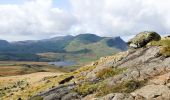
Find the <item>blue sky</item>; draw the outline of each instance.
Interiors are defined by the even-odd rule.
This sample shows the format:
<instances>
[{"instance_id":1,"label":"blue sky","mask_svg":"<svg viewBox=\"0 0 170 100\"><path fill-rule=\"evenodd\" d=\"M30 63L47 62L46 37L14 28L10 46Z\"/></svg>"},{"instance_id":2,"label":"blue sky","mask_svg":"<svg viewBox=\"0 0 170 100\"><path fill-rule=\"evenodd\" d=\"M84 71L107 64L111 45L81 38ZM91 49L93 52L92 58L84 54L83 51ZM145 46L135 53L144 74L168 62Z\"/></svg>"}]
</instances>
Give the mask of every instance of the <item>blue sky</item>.
<instances>
[{"instance_id":1,"label":"blue sky","mask_svg":"<svg viewBox=\"0 0 170 100\"><path fill-rule=\"evenodd\" d=\"M102 36L119 36L123 37L127 40L130 37L142 31L155 31L162 35L165 35L170 32L170 19L169 21L170 15L170 0L163 0L165 1L159 0L0 0L0 35L1 39L9 40L10 41L39 39L48 38L56 36L71 35L75 35L85 33L91 33L96 34Z\"/></svg>"},{"instance_id":2,"label":"blue sky","mask_svg":"<svg viewBox=\"0 0 170 100\"><path fill-rule=\"evenodd\" d=\"M53 2L53 6L56 7L68 10L70 9L70 5L69 0L54 0ZM23 2L27 0L25 0L0 0L0 4L20 4L25 3Z\"/></svg>"},{"instance_id":3,"label":"blue sky","mask_svg":"<svg viewBox=\"0 0 170 100\"><path fill-rule=\"evenodd\" d=\"M0 0L0 4L20 4L24 2L26 0Z\"/></svg>"},{"instance_id":4,"label":"blue sky","mask_svg":"<svg viewBox=\"0 0 170 100\"><path fill-rule=\"evenodd\" d=\"M72 7L70 7L70 3L69 0L54 0L53 6L54 5L56 7L61 8L67 10L68 10Z\"/></svg>"}]
</instances>

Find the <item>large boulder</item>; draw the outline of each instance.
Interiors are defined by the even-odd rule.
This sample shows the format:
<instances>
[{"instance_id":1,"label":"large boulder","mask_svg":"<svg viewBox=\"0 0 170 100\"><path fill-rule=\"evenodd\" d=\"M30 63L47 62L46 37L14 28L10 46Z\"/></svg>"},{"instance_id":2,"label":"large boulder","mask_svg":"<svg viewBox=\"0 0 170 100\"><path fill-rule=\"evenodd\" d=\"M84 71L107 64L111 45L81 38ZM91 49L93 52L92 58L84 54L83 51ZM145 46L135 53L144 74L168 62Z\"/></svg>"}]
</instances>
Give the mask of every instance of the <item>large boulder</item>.
<instances>
[{"instance_id":1,"label":"large boulder","mask_svg":"<svg viewBox=\"0 0 170 100\"><path fill-rule=\"evenodd\" d=\"M143 47L148 43L151 41L158 41L162 38L161 37L158 33L151 31L143 31L145 32L141 32L135 36L135 37L128 41L128 45L131 47L135 48L139 48Z\"/></svg>"},{"instance_id":2,"label":"large boulder","mask_svg":"<svg viewBox=\"0 0 170 100\"><path fill-rule=\"evenodd\" d=\"M131 95L135 96L140 95L147 99L148 100L170 100L169 97L170 99L170 90L168 86L164 85L147 85L131 93Z\"/></svg>"}]
</instances>

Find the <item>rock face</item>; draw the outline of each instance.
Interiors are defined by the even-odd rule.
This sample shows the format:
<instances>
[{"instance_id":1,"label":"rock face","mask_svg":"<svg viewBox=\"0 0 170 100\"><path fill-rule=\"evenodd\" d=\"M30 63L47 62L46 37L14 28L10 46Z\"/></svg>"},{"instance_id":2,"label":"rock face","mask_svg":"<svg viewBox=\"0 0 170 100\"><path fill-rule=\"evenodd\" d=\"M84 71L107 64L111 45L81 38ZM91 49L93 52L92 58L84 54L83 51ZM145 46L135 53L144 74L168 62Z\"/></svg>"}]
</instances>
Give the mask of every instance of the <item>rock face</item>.
<instances>
[{"instance_id":1,"label":"rock face","mask_svg":"<svg viewBox=\"0 0 170 100\"><path fill-rule=\"evenodd\" d=\"M82 70L81 74L84 78L81 82L75 79L77 82L73 85L63 86L46 92L39 95L40 96L44 98L44 100L68 100L69 97L70 99L71 100L80 100L78 99L87 100L149 100L166 100L170 99L170 68L170 58L162 58L162 56L156 56L159 52L159 47L154 46L152 47L140 48L136 50L137 49L132 49L127 51L116 55L103 58L91 64L97 66L90 70ZM130 92L116 93L115 92L101 97L95 97L95 93L98 92L90 92L89 97L88 95L85 97L75 91L71 92L78 84L83 84L84 81L88 81L93 82L93 84L97 83L102 81L109 85L114 86L115 86L120 83L126 82L128 80L146 80L146 81L142 87L138 88L137 87L135 91ZM120 74L111 76L102 80L96 77L96 74L106 68L125 68L126 70L121 73ZM133 86L138 87L138 85L133 84Z\"/></svg>"},{"instance_id":2,"label":"rock face","mask_svg":"<svg viewBox=\"0 0 170 100\"><path fill-rule=\"evenodd\" d=\"M166 100L170 99L170 91L169 87L168 87L165 85L148 85L141 88L142 89L137 90L132 93L131 94L135 96L137 95L137 94L142 96L148 99L152 99L155 98L153 99L159 98L160 100L160 98L164 100Z\"/></svg>"},{"instance_id":3,"label":"rock face","mask_svg":"<svg viewBox=\"0 0 170 100\"><path fill-rule=\"evenodd\" d=\"M68 84L66 85L61 85L52 89L39 94L29 99L32 100L74 100L80 98L78 94L78 93L70 91L75 87L75 84ZM37 99L37 98L41 98L42 99Z\"/></svg>"},{"instance_id":4,"label":"rock face","mask_svg":"<svg viewBox=\"0 0 170 100\"><path fill-rule=\"evenodd\" d=\"M142 32L136 35L135 37L128 41L128 45L131 47L136 48L140 48L144 46L151 41L154 41L152 40L157 41L161 39L161 36L155 32L149 31L145 31L143 32Z\"/></svg>"}]
</instances>

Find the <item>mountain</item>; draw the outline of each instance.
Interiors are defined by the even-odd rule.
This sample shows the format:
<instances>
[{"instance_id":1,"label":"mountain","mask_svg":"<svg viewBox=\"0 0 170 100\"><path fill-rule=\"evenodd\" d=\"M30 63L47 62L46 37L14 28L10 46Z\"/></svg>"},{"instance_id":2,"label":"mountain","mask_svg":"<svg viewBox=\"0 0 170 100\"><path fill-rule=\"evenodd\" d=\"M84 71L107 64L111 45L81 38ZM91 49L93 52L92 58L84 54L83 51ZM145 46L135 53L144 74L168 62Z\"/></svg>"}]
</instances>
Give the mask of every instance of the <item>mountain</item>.
<instances>
[{"instance_id":1,"label":"mountain","mask_svg":"<svg viewBox=\"0 0 170 100\"><path fill-rule=\"evenodd\" d=\"M108 55L122 51L127 50L127 46L125 42L119 37L101 37L93 34L87 33L85 34L80 34L76 36L70 36L72 35L56 37L48 39L38 40L19 41L15 42L0 41L0 60L20 60L47 61L54 61L69 60L73 60L83 62L94 60L102 56L104 56Z\"/></svg>"},{"instance_id":2,"label":"mountain","mask_svg":"<svg viewBox=\"0 0 170 100\"><path fill-rule=\"evenodd\" d=\"M23 100L21 99L28 100L169 100L170 98L170 41L169 37L165 38L161 38L159 34L147 31L149 32L142 32L129 41L129 47L127 51L120 52L116 54L112 54L108 56L103 57L86 65L84 65L78 69L71 72L61 74L60 76L51 76L45 77L39 81L33 83L29 83L24 79L20 81L6 87L2 87L0 93L2 98L6 100L13 98L17 100ZM102 42L107 43L108 38L103 39L98 41ZM89 45L86 41L84 44Z\"/></svg>"},{"instance_id":3,"label":"mountain","mask_svg":"<svg viewBox=\"0 0 170 100\"><path fill-rule=\"evenodd\" d=\"M156 33L153 35L149 34L152 32L141 32L139 37L138 34L133 40L137 37L139 40L132 42L135 44L136 42L140 44L140 47L136 48L136 46L131 48L127 51L105 57L100 58L99 60L95 61L88 65L86 65L75 71L67 74L59 78L60 80L58 81L59 85L53 88L38 94L32 97L31 99L39 98L47 100L59 99L64 100L68 100L72 99L73 100L77 99L86 100L144 100L169 100L170 98L170 70L170 39L160 39L160 35ZM144 43L145 40L149 40ZM146 44L144 45L140 43Z\"/></svg>"}]
</instances>

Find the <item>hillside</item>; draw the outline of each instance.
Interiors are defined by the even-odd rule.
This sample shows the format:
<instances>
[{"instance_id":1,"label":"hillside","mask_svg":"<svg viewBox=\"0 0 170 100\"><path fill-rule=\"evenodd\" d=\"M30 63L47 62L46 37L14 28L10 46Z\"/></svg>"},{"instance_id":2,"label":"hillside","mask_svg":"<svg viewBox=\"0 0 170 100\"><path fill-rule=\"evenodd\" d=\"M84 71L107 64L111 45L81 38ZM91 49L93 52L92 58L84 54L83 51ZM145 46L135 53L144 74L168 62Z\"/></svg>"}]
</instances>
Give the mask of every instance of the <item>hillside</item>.
<instances>
[{"instance_id":1,"label":"hillside","mask_svg":"<svg viewBox=\"0 0 170 100\"><path fill-rule=\"evenodd\" d=\"M144 32L139 36L144 39L135 41L140 37L137 36L132 40L128 42L135 44L133 45L128 45L132 47L128 51L105 57L100 58L100 59L73 72L66 74L62 76L63 80L58 81L59 86L53 88L38 94L30 99L31 100L41 99L42 100L51 100L55 99L68 100L82 99L83 100L94 100L92 99L99 100L170 100L170 90L169 86L170 74L170 50L169 39L161 39L160 41L160 36L156 33L148 32ZM147 43L144 45L141 45L146 42L147 39ZM134 45L138 45L137 49ZM50 80L54 78L48 79Z\"/></svg>"},{"instance_id":2,"label":"hillside","mask_svg":"<svg viewBox=\"0 0 170 100\"><path fill-rule=\"evenodd\" d=\"M27 61L57 61L70 60L74 60L78 62L87 62L93 60L95 60L103 56L105 56L116 53L122 51L127 50L127 46L125 42L119 37L112 37L114 38L108 37L102 37L92 34L87 33L89 34L82 34L75 36L62 36L49 39L40 40L34 41L30 41L32 40L26 41L10 42L3 40L0 41L1 46L0 47L0 60L8 60Z\"/></svg>"},{"instance_id":3,"label":"hillside","mask_svg":"<svg viewBox=\"0 0 170 100\"><path fill-rule=\"evenodd\" d=\"M169 37L163 38L161 39L160 35L155 32L141 32L136 36L128 42L130 47L128 51L122 52L108 56L99 58L100 59L90 63L72 72L67 73L59 76L45 76L42 80L33 82L36 85L30 84L32 85L25 85L25 83L19 85L15 85L15 87L11 87L11 85L1 88L0 97L6 100L13 98L18 99L28 100L26 99L35 100L75 100L79 99L84 100L94 100L92 99L99 100L170 100L170 80L170 41ZM23 83L28 81L23 79ZM6 85L9 82L4 81ZM7 77L2 79L6 80Z\"/></svg>"}]
</instances>

